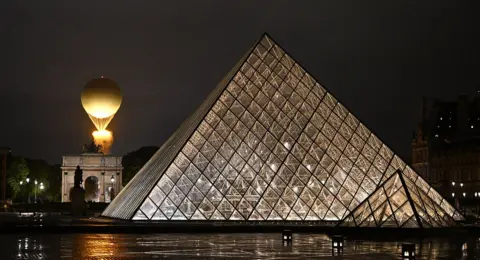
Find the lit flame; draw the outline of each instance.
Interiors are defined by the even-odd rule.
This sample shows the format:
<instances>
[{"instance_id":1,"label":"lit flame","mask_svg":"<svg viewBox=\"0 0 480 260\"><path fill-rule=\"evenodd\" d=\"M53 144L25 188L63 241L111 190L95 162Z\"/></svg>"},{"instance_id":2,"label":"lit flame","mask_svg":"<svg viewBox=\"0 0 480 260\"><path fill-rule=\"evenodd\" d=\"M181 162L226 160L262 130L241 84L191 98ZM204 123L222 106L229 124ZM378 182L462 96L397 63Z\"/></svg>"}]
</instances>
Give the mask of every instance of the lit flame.
<instances>
[{"instance_id":1,"label":"lit flame","mask_svg":"<svg viewBox=\"0 0 480 260\"><path fill-rule=\"evenodd\" d=\"M110 150L113 143L113 137L112 132L111 132L107 130L102 130L98 131L94 131L92 134L93 137L97 145L101 145L103 149L102 149L104 154L110 154Z\"/></svg>"}]
</instances>

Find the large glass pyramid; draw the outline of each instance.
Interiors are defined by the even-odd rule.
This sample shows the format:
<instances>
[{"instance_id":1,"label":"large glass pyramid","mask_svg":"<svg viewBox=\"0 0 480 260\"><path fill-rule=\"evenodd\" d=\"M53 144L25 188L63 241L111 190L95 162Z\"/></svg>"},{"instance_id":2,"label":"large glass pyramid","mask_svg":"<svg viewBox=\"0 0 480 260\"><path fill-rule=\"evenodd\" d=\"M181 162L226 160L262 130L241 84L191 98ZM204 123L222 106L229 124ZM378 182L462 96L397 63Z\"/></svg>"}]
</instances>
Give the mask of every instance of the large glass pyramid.
<instances>
[{"instance_id":1,"label":"large glass pyramid","mask_svg":"<svg viewBox=\"0 0 480 260\"><path fill-rule=\"evenodd\" d=\"M416 185L408 178L404 178L402 172L397 171L363 202L344 219L338 226L375 227L402 227L400 228L436 227L455 226L456 224L454 220L442 207L434 198L428 195L428 190L423 190L422 187Z\"/></svg>"},{"instance_id":2,"label":"large glass pyramid","mask_svg":"<svg viewBox=\"0 0 480 260\"><path fill-rule=\"evenodd\" d=\"M460 219L461 215L420 177L373 134L351 113L329 93L279 46L268 35L264 35L213 91L196 111L189 117L118 195L102 214L109 217L138 220L307 220L337 221L342 219L376 190L378 186L399 170L437 202L447 215Z\"/></svg>"}]
</instances>

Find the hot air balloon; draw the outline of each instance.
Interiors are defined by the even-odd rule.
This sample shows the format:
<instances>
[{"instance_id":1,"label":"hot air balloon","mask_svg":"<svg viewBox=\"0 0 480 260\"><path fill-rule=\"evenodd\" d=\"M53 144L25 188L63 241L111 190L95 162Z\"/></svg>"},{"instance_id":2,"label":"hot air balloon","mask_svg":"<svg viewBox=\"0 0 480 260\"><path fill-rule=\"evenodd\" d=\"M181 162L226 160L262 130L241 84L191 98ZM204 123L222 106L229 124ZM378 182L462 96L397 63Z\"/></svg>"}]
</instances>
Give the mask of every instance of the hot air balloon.
<instances>
[{"instance_id":1,"label":"hot air balloon","mask_svg":"<svg viewBox=\"0 0 480 260\"><path fill-rule=\"evenodd\" d=\"M112 143L113 143L113 136L111 132L105 129L109 124L120 107L122 102L122 95L119 86L113 80L101 77L102 78L93 79L87 82L81 94L81 103L94 125L96 126L97 130L92 133L95 143L102 145L104 154L108 154Z\"/></svg>"},{"instance_id":2,"label":"hot air balloon","mask_svg":"<svg viewBox=\"0 0 480 260\"><path fill-rule=\"evenodd\" d=\"M121 91L117 83L110 79L104 78L91 79L85 86L81 94L81 102L85 110L96 127L98 131L105 130L119 108L122 102L122 96Z\"/></svg>"}]
</instances>

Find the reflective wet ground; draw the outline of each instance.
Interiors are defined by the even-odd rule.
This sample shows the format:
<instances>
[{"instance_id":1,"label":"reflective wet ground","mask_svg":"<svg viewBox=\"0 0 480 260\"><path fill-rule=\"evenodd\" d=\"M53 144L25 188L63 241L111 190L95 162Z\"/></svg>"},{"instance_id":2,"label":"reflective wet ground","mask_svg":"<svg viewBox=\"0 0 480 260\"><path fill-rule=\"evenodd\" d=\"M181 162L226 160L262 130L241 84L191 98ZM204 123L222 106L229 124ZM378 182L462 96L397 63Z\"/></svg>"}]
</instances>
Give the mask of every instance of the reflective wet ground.
<instances>
[{"instance_id":1,"label":"reflective wet ground","mask_svg":"<svg viewBox=\"0 0 480 260\"><path fill-rule=\"evenodd\" d=\"M281 234L270 234L137 234L78 234L26 235L0 235L0 259L308 259L332 259L332 242L328 236L321 234L294 234L292 246L283 246L281 239ZM343 255L334 259L400 259L401 245L407 241L389 242L358 241L346 240ZM410 240L416 244L417 259L466 259L462 254L462 244L466 242L466 238L452 238L451 240L443 239L434 239L419 241ZM469 239L468 247L476 248L478 239ZM468 259L474 259L475 250L469 250Z\"/></svg>"}]
</instances>

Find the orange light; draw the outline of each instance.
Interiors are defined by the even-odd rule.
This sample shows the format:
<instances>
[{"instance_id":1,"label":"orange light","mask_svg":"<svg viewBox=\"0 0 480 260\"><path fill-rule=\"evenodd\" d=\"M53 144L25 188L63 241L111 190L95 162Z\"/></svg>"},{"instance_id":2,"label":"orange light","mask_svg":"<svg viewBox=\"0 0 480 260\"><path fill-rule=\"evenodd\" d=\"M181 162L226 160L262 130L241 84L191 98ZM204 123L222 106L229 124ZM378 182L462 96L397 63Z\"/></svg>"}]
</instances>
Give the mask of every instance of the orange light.
<instances>
[{"instance_id":1,"label":"orange light","mask_svg":"<svg viewBox=\"0 0 480 260\"><path fill-rule=\"evenodd\" d=\"M101 130L99 131L94 131L92 134L93 137L95 142L97 145L101 145L103 149L103 153L106 154L110 154L110 150L113 143L113 133L107 130Z\"/></svg>"}]
</instances>

